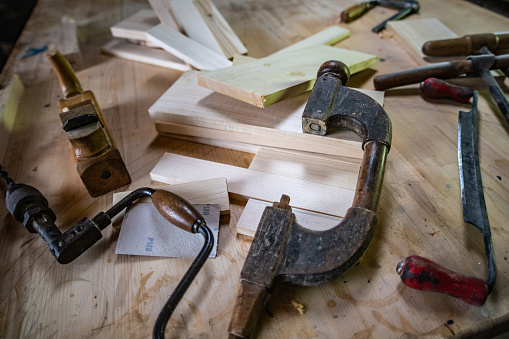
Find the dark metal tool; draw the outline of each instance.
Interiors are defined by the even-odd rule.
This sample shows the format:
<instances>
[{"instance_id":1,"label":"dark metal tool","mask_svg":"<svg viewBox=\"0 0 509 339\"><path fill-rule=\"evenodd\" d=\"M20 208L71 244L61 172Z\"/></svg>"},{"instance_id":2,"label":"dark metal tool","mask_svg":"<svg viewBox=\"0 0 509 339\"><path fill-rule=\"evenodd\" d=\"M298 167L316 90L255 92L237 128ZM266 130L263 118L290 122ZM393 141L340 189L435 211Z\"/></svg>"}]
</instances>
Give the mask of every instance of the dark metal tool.
<instances>
[{"instance_id":1,"label":"dark metal tool","mask_svg":"<svg viewBox=\"0 0 509 339\"><path fill-rule=\"evenodd\" d=\"M266 208L262 216L255 236L241 273L239 290L229 328L230 338L252 338L255 333L256 324L267 295L277 285L284 282L304 286L315 286L334 279L357 263L367 248L373 236L377 220L376 212L381 192L386 159L391 143L391 121L382 106L366 95L343 86L349 78L349 70L344 64L337 62L327 62L320 67L317 79L303 114L303 132L324 135L327 131L337 128L344 128L356 132L363 140L364 155L360 170L353 204L339 225L325 231L312 231L299 225L289 205L290 197L283 195L280 202Z\"/></svg>"},{"instance_id":2,"label":"dark metal tool","mask_svg":"<svg viewBox=\"0 0 509 339\"><path fill-rule=\"evenodd\" d=\"M140 188L132 192L105 212L100 213L92 219L84 218L62 234L55 224L56 216L49 206L45 197L34 187L24 184L17 184L10 178L0 164L0 174L9 187L6 196L6 207L15 219L23 224L29 232L39 234L59 263L64 264L70 263L102 238L101 231L111 223L112 218L140 198L146 196L151 197L152 202L161 215L175 226L191 233L200 233L204 239L204 244L200 252L168 300L158 317L153 332L153 338L164 338L164 334L167 323L177 305L209 256L213 246L214 236L201 215L189 202L177 195L168 191L149 188Z\"/></svg>"},{"instance_id":3,"label":"dark metal tool","mask_svg":"<svg viewBox=\"0 0 509 339\"><path fill-rule=\"evenodd\" d=\"M458 150L459 170L464 221L474 226L483 234L488 274L487 280L462 275L449 270L427 259L417 256L409 257L397 265L397 271L405 285L418 290L438 292L460 299L470 304L477 306L483 305L494 286L497 274L490 228L484 196L479 162L477 141L478 137L477 124L477 91L474 91L473 107L469 113L460 111L458 127Z\"/></svg>"},{"instance_id":4,"label":"dark metal tool","mask_svg":"<svg viewBox=\"0 0 509 339\"><path fill-rule=\"evenodd\" d=\"M343 11L340 15L341 21L347 23L354 21L366 13L371 9L378 5L380 6L387 7L399 10L398 12L372 29L373 33L378 33L386 28L387 22L392 21L400 20L410 15L419 11L421 5L415 0L372 0L351 7Z\"/></svg>"},{"instance_id":5,"label":"dark metal tool","mask_svg":"<svg viewBox=\"0 0 509 339\"><path fill-rule=\"evenodd\" d=\"M61 112L59 115L66 135L72 147L77 171L83 183L92 197L96 197L129 184L132 180L110 133L98 103L92 91L83 91L79 81L69 63L59 51L53 50L47 54L48 58L57 74L64 96L59 102Z\"/></svg>"},{"instance_id":6,"label":"dark metal tool","mask_svg":"<svg viewBox=\"0 0 509 339\"><path fill-rule=\"evenodd\" d=\"M508 122L509 122L509 104L507 99L489 71L489 70L505 68L509 67L509 55L495 56L491 54L487 55L474 55L468 56L466 60L460 61L438 63L427 66L417 68L374 77L374 85L376 90L384 90L392 88L421 82L428 78L433 77L441 79L449 79L464 74L480 73L482 78L489 90L492 97Z\"/></svg>"}]
</instances>

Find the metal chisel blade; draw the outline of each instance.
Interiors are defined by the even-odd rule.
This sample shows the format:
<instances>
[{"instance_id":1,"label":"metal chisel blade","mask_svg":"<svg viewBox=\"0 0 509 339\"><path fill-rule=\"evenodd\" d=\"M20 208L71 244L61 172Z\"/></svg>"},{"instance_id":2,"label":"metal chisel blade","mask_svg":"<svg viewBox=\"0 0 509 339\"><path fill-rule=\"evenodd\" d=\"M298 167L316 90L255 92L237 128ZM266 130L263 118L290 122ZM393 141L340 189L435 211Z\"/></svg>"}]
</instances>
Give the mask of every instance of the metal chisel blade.
<instances>
[{"instance_id":1,"label":"metal chisel blade","mask_svg":"<svg viewBox=\"0 0 509 339\"><path fill-rule=\"evenodd\" d=\"M463 213L464 221L473 225L483 233L490 227L487 215L486 206L483 191L482 181L479 163L478 151L477 110L478 92L474 91L472 110L468 112L459 111L458 140L459 174L460 178Z\"/></svg>"},{"instance_id":2,"label":"metal chisel blade","mask_svg":"<svg viewBox=\"0 0 509 339\"><path fill-rule=\"evenodd\" d=\"M490 293L495 285L497 272L493 246L491 236L491 230L488 217L484 195L478 153L478 135L477 110L478 92L474 91L472 110L468 112L459 111L458 138L458 148L459 168L463 213L464 221L471 224L481 231L483 235L485 251L487 263L488 276L486 282Z\"/></svg>"}]
</instances>

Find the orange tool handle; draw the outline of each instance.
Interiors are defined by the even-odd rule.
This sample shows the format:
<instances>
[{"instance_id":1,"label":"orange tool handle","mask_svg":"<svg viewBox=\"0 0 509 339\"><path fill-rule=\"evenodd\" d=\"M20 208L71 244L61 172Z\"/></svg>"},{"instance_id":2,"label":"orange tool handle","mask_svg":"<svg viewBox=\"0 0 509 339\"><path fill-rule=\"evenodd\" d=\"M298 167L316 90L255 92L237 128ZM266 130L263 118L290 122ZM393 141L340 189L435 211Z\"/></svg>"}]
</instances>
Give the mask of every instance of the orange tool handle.
<instances>
[{"instance_id":1,"label":"orange tool handle","mask_svg":"<svg viewBox=\"0 0 509 339\"><path fill-rule=\"evenodd\" d=\"M429 291L442 293L461 300L475 306L482 306L485 302L489 294L487 285L485 281L478 278L462 275L447 269L428 259L418 256L410 256L398 264L397 271L404 284L414 289L422 291Z\"/></svg>"},{"instance_id":2,"label":"orange tool handle","mask_svg":"<svg viewBox=\"0 0 509 339\"><path fill-rule=\"evenodd\" d=\"M341 12L340 17L341 21L347 23L351 22L357 19L363 15L376 5L376 3L372 1L368 1L357 5L355 5Z\"/></svg>"},{"instance_id":3,"label":"orange tool handle","mask_svg":"<svg viewBox=\"0 0 509 339\"><path fill-rule=\"evenodd\" d=\"M454 100L461 103L468 103L473 95L473 89L466 87L453 85L443 80L435 78L429 78L420 83L420 87L422 95L426 98L445 98Z\"/></svg>"}]
</instances>

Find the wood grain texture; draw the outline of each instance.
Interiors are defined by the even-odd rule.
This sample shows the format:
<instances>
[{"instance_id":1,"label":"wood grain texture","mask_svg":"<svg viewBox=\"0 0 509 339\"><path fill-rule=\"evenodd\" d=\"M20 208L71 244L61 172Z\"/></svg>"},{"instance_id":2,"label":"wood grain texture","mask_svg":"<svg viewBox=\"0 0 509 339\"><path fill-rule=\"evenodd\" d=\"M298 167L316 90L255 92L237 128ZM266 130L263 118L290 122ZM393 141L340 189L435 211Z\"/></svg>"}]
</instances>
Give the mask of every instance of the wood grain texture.
<instances>
[{"instance_id":1,"label":"wood grain texture","mask_svg":"<svg viewBox=\"0 0 509 339\"><path fill-rule=\"evenodd\" d=\"M149 46L154 45L147 41L146 33L149 29L158 25L160 21L155 12L149 9L143 9L110 27L110 32L113 37L139 41L149 45ZM178 29L177 25L173 19L173 22L168 25L173 28Z\"/></svg>"},{"instance_id":2,"label":"wood grain texture","mask_svg":"<svg viewBox=\"0 0 509 339\"><path fill-rule=\"evenodd\" d=\"M169 6L172 12L179 24L183 29L186 35L193 40L201 44L214 52L227 58L232 57L225 54L219 43L200 13L191 0L169 0Z\"/></svg>"},{"instance_id":3,"label":"wood grain texture","mask_svg":"<svg viewBox=\"0 0 509 339\"><path fill-rule=\"evenodd\" d=\"M509 276L507 254L509 214L509 160L508 126L479 79L471 78L475 88L482 89L479 104L479 153L486 200L499 272L495 288L483 307L476 308L438 294L415 291L403 286L395 271L396 264L408 255L417 254L433 260L453 270L480 278L485 278L484 248L479 232L463 221L457 163L457 122L459 110L470 111L470 106L448 102L429 102L422 99L417 88L407 88L388 92L383 103L393 123L393 140L388 159L374 239L359 264L334 281L317 287L286 286L275 290L270 299L271 314L261 313L259 338L438 338L455 337L476 338L493 337L509 327ZM44 53L28 58L20 58L27 47L56 44L61 36L61 17L68 15L95 28L98 33L80 44L86 67L78 72L83 87L94 91L133 179L130 190L151 184L150 171L166 152L247 168L255 154L159 136L147 111L183 72L107 57L98 52L110 38L109 27L149 5L143 1L88 1L39 0L0 77L0 87L5 88L16 73L25 87L2 164L15 181L34 185L45 195L57 217L56 223L63 230L85 217L92 217L112 206L112 193L98 199L89 197L76 174L69 149L58 118L58 95L62 94ZM0 337L12 338L149 338L158 313L191 263L190 259L136 258L114 254L119 232L110 227L103 231L103 239L74 262L64 266L57 264L44 243L12 218L0 202ZM225 338L235 301L240 272L251 243L251 238L236 234L235 227L246 202L231 200L230 215L221 217L217 258L207 262L169 321L166 336L180 338ZM337 23L339 12L356 2L285 0L213 0L254 58L264 57ZM370 29L390 15L389 10L380 7L347 26L352 37L341 42L341 47L377 55L385 60L351 78L352 87L373 89L373 76L419 66L396 41L387 36L373 34ZM420 18L437 18L459 36L485 31L507 31L509 19L463 0L420 0ZM306 306L306 314L301 316L292 304L292 300ZM0 194L5 195L6 185L0 180Z\"/></svg>"},{"instance_id":4,"label":"wood grain texture","mask_svg":"<svg viewBox=\"0 0 509 339\"><path fill-rule=\"evenodd\" d=\"M201 70L214 70L226 67L231 66L231 62L227 58L212 51L206 47L198 43L175 30L163 24L160 24L152 28L147 31L147 40L157 45L173 55L197 68Z\"/></svg>"},{"instance_id":5,"label":"wood grain texture","mask_svg":"<svg viewBox=\"0 0 509 339\"><path fill-rule=\"evenodd\" d=\"M181 28L172 13L169 4L169 0L148 0L149 3L156 15L159 19L161 23L176 30L181 31Z\"/></svg>"},{"instance_id":6,"label":"wood grain texture","mask_svg":"<svg viewBox=\"0 0 509 339\"><path fill-rule=\"evenodd\" d=\"M238 167L166 153L150 173L152 180L170 184L190 182L197 179L206 180L225 177L227 181L229 193L240 199L254 198L270 202L278 201L283 193L291 197L291 205L301 209L320 212L326 214L343 217L353 200L354 190L309 182L283 176L260 172Z\"/></svg>"},{"instance_id":7,"label":"wood grain texture","mask_svg":"<svg viewBox=\"0 0 509 339\"><path fill-rule=\"evenodd\" d=\"M163 50L154 48L146 47L124 42L119 40L112 40L101 48L101 52L104 54L124 59L148 64L181 71L186 71L192 68L186 63Z\"/></svg>"},{"instance_id":8,"label":"wood grain texture","mask_svg":"<svg viewBox=\"0 0 509 339\"><path fill-rule=\"evenodd\" d=\"M150 116L155 120L157 129L161 133L171 133L196 136L214 139L224 140L319 153L340 155L358 158L362 156L362 151L355 136L354 141L345 140L345 133L332 133L325 139L309 134L302 134L302 112L307 101L308 93L262 109L223 95L197 85L196 78L197 72L186 72L149 109ZM383 101L383 92L368 91L363 93L371 95L379 102Z\"/></svg>"},{"instance_id":9,"label":"wood grain texture","mask_svg":"<svg viewBox=\"0 0 509 339\"><path fill-rule=\"evenodd\" d=\"M8 146L9 138L10 135L13 131L15 121L18 110L19 103L24 91L24 87L20 80L19 76L15 75L7 86L0 93L0 161L2 161Z\"/></svg>"},{"instance_id":10,"label":"wood grain texture","mask_svg":"<svg viewBox=\"0 0 509 339\"><path fill-rule=\"evenodd\" d=\"M334 26L330 26L323 30L291 45L279 50L272 55L278 54L296 50L320 45L327 45L332 46L336 44L349 37L350 37L350 31L344 27Z\"/></svg>"},{"instance_id":11,"label":"wood grain texture","mask_svg":"<svg viewBox=\"0 0 509 339\"><path fill-rule=\"evenodd\" d=\"M312 89L318 68L324 62L330 60L339 60L345 63L350 69L352 75L373 65L376 61L376 57L372 55L333 47L320 45L301 49L293 50L259 59L252 62L234 66L198 75L198 84L214 91L231 97L258 107L266 107L285 99L297 96Z\"/></svg>"},{"instance_id":12,"label":"wood grain texture","mask_svg":"<svg viewBox=\"0 0 509 339\"><path fill-rule=\"evenodd\" d=\"M267 202L255 199L248 199L247 203L236 225L236 229L237 233L251 237L254 237L265 207L272 206L272 203ZM338 224L343 218L308 211L296 208L291 209L300 225L306 228L318 231L330 229Z\"/></svg>"},{"instance_id":13,"label":"wood grain texture","mask_svg":"<svg viewBox=\"0 0 509 339\"><path fill-rule=\"evenodd\" d=\"M232 58L236 54L246 54L248 51L238 36L211 0L193 0L194 4L219 43L224 53L228 58Z\"/></svg>"},{"instance_id":14,"label":"wood grain texture","mask_svg":"<svg viewBox=\"0 0 509 339\"><path fill-rule=\"evenodd\" d=\"M424 19L414 19L388 22L387 27L388 31L394 34L395 37L403 48L414 60L418 65L423 66L428 64L431 62L450 61L458 58L428 57L422 53L422 46L426 41L454 38L459 37L439 20L435 18L426 18Z\"/></svg>"}]
</instances>

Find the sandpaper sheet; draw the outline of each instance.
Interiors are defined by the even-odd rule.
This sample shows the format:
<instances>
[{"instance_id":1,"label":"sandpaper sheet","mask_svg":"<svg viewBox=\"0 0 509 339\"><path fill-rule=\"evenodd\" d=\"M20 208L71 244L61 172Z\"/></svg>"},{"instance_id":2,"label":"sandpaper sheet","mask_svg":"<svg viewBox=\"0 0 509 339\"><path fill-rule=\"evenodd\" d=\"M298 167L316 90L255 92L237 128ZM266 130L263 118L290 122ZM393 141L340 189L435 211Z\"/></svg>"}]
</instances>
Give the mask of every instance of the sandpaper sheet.
<instances>
[{"instance_id":1,"label":"sandpaper sheet","mask_svg":"<svg viewBox=\"0 0 509 339\"><path fill-rule=\"evenodd\" d=\"M122 254L167 257L196 257L203 246L204 242L204 237L200 234L193 234L185 231L173 225L161 216L152 203L138 203L129 207L125 213L116 248L116 254ZM219 226L220 206L213 204L197 204L193 205L202 215L214 235L214 243L210 258L215 258L217 253L217 242L219 230Z\"/></svg>"}]
</instances>

